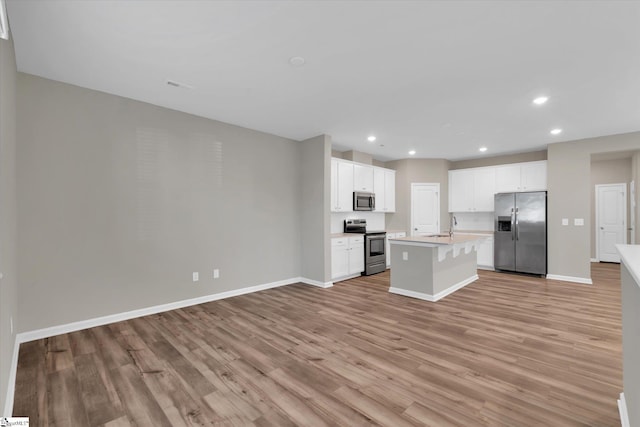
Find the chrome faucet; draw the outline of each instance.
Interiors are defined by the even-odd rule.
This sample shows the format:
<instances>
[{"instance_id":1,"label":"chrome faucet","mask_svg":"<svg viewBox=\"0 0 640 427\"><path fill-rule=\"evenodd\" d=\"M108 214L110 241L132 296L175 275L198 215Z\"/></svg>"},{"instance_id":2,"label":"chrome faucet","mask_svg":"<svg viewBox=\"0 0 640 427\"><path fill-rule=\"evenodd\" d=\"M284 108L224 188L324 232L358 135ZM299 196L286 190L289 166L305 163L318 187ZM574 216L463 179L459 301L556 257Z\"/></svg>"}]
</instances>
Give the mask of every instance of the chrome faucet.
<instances>
[{"instance_id":1,"label":"chrome faucet","mask_svg":"<svg viewBox=\"0 0 640 427\"><path fill-rule=\"evenodd\" d=\"M454 227L458 225L456 217L452 213L450 220L449 237L452 238L454 233Z\"/></svg>"}]
</instances>

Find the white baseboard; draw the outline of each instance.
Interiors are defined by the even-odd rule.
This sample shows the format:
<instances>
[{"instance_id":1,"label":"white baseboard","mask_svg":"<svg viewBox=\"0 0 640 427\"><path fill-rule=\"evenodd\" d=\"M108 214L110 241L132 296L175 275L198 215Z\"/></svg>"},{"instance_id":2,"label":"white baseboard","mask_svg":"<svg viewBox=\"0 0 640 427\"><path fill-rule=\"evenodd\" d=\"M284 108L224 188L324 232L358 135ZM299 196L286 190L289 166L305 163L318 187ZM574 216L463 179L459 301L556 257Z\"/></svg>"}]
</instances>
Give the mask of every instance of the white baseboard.
<instances>
[{"instance_id":1,"label":"white baseboard","mask_svg":"<svg viewBox=\"0 0 640 427\"><path fill-rule=\"evenodd\" d=\"M620 393L620 399L616 402L618 403L619 413L621 421L621 427L631 427L629 419L628 414L624 393Z\"/></svg>"},{"instance_id":2,"label":"white baseboard","mask_svg":"<svg viewBox=\"0 0 640 427\"><path fill-rule=\"evenodd\" d=\"M334 279L334 283L337 282L346 280L358 277L361 277L362 274L361 273L357 273L357 274L350 275L342 277L340 277L336 279Z\"/></svg>"},{"instance_id":3,"label":"white baseboard","mask_svg":"<svg viewBox=\"0 0 640 427\"><path fill-rule=\"evenodd\" d=\"M592 263L598 263L599 261L599 259L595 258L591 258L590 261Z\"/></svg>"},{"instance_id":4,"label":"white baseboard","mask_svg":"<svg viewBox=\"0 0 640 427\"><path fill-rule=\"evenodd\" d=\"M333 287L333 282L323 282L301 277L288 279L204 296L125 312L50 327L16 334L14 348L9 377L9 382L5 404L4 411L0 416L6 416L11 415L13 405L19 348L20 344L31 341L112 323L195 305L269 289L296 283L303 283L324 288Z\"/></svg>"},{"instance_id":5,"label":"white baseboard","mask_svg":"<svg viewBox=\"0 0 640 427\"><path fill-rule=\"evenodd\" d=\"M477 274L457 283L446 289L434 295L393 287L389 287L389 292L401 295L415 298L432 302L436 302L441 299L454 292L473 282L479 278Z\"/></svg>"},{"instance_id":6,"label":"white baseboard","mask_svg":"<svg viewBox=\"0 0 640 427\"><path fill-rule=\"evenodd\" d=\"M311 279L301 277L300 276L299 281L306 284L315 286L323 288L329 288L333 286L333 282L322 282Z\"/></svg>"},{"instance_id":7,"label":"white baseboard","mask_svg":"<svg viewBox=\"0 0 640 427\"><path fill-rule=\"evenodd\" d=\"M11 416L12 414L14 400L16 376L19 351L19 347L18 334L15 337L12 357L10 367L8 382L7 392L3 411L0 416Z\"/></svg>"},{"instance_id":8,"label":"white baseboard","mask_svg":"<svg viewBox=\"0 0 640 427\"><path fill-rule=\"evenodd\" d=\"M17 335L18 341L22 343L94 327L144 316L186 307L241 295L282 286L301 282L304 280L298 276L294 278L258 285L203 296L149 307L85 320L41 329L21 333Z\"/></svg>"},{"instance_id":9,"label":"white baseboard","mask_svg":"<svg viewBox=\"0 0 640 427\"><path fill-rule=\"evenodd\" d=\"M495 268L489 266L485 266L479 265L478 264L477 269L481 270L490 271L495 271Z\"/></svg>"},{"instance_id":10,"label":"white baseboard","mask_svg":"<svg viewBox=\"0 0 640 427\"><path fill-rule=\"evenodd\" d=\"M587 278L568 276L551 274L547 274L546 277L547 279L563 281L592 285L593 283L591 278Z\"/></svg>"}]
</instances>

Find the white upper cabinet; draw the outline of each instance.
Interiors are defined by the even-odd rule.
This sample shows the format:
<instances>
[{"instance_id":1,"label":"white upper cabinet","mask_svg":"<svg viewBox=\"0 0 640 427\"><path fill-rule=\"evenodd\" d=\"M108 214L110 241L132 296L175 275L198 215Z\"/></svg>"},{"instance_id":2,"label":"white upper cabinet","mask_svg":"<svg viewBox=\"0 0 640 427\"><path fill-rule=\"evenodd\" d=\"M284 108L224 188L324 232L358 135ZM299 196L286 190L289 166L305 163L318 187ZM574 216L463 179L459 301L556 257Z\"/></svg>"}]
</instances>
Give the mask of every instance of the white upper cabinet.
<instances>
[{"instance_id":1,"label":"white upper cabinet","mask_svg":"<svg viewBox=\"0 0 640 427\"><path fill-rule=\"evenodd\" d=\"M484 168L480 169L476 169L474 173L474 211L485 212L490 212L494 211L495 180L495 171L491 168Z\"/></svg>"},{"instance_id":2,"label":"white upper cabinet","mask_svg":"<svg viewBox=\"0 0 640 427\"><path fill-rule=\"evenodd\" d=\"M353 209L353 192L354 172L353 163L342 161L335 159L331 159L331 212L351 212Z\"/></svg>"},{"instance_id":3,"label":"white upper cabinet","mask_svg":"<svg viewBox=\"0 0 640 427\"><path fill-rule=\"evenodd\" d=\"M375 207L375 211L383 211L386 204L386 199L385 174L385 170L381 168L374 168L374 186L375 200L376 204Z\"/></svg>"},{"instance_id":4,"label":"white upper cabinet","mask_svg":"<svg viewBox=\"0 0 640 427\"><path fill-rule=\"evenodd\" d=\"M534 162L522 164L521 175L521 181L522 191L532 191L547 190L547 161L542 161L540 162Z\"/></svg>"},{"instance_id":5,"label":"white upper cabinet","mask_svg":"<svg viewBox=\"0 0 640 427\"><path fill-rule=\"evenodd\" d=\"M500 193L505 192L516 192L520 190L520 178L521 168L519 165L511 166L500 166L495 168L496 184L496 192Z\"/></svg>"},{"instance_id":6,"label":"white upper cabinet","mask_svg":"<svg viewBox=\"0 0 640 427\"><path fill-rule=\"evenodd\" d=\"M374 193L376 197L375 211L384 213L395 212L395 170L388 169L355 163L347 160L331 158L331 212L353 212L353 191Z\"/></svg>"},{"instance_id":7,"label":"white upper cabinet","mask_svg":"<svg viewBox=\"0 0 640 427\"><path fill-rule=\"evenodd\" d=\"M494 208L494 193L537 191L543 191L547 189L547 161L542 161L476 168L455 170L449 171L449 212L492 212Z\"/></svg>"},{"instance_id":8,"label":"white upper cabinet","mask_svg":"<svg viewBox=\"0 0 640 427\"><path fill-rule=\"evenodd\" d=\"M356 164L353 165L354 171L354 183L352 191L365 192L374 192L374 168L371 166Z\"/></svg>"},{"instance_id":9,"label":"white upper cabinet","mask_svg":"<svg viewBox=\"0 0 640 427\"><path fill-rule=\"evenodd\" d=\"M454 170L449 172L449 212L464 212L472 210L473 202L473 191L474 187L473 178L473 172L470 170Z\"/></svg>"},{"instance_id":10,"label":"white upper cabinet","mask_svg":"<svg viewBox=\"0 0 640 427\"><path fill-rule=\"evenodd\" d=\"M395 172L396 171L382 168L374 167L374 192L376 197L375 206L375 212L395 212Z\"/></svg>"},{"instance_id":11,"label":"white upper cabinet","mask_svg":"<svg viewBox=\"0 0 640 427\"><path fill-rule=\"evenodd\" d=\"M495 186L495 174L493 168L478 168L476 169L465 169L449 171L449 212L488 212L493 211Z\"/></svg>"},{"instance_id":12,"label":"white upper cabinet","mask_svg":"<svg viewBox=\"0 0 640 427\"><path fill-rule=\"evenodd\" d=\"M547 161L537 161L496 167L496 192L500 193L505 192L542 191L547 189Z\"/></svg>"},{"instance_id":13,"label":"white upper cabinet","mask_svg":"<svg viewBox=\"0 0 640 427\"><path fill-rule=\"evenodd\" d=\"M384 212L395 212L395 177L396 171L392 170L385 169L385 203Z\"/></svg>"}]
</instances>

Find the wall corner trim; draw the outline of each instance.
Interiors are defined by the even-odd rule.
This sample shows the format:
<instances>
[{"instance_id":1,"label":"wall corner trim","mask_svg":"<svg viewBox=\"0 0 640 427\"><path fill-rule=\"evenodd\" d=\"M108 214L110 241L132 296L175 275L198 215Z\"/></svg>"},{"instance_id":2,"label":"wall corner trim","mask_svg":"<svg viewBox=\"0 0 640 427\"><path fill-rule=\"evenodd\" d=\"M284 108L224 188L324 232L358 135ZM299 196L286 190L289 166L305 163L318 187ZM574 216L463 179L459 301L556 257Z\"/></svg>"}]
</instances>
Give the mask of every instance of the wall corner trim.
<instances>
[{"instance_id":1,"label":"wall corner trim","mask_svg":"<svg viewBox=\"0 0 640 427\"><path fill-rule=\"evenodd\" d=\"M11 416L13 411L14 396L15 390L15 384L16 378L19 349L20 344L18 334L15 337L12 357L10 367L6 397L3 411L0 415L5 416Z\"/></svg>"},{"instance_id":2,"label":"wall corner trim","mask_svg":"<svg viewBox=\"0 0 640 427\"><path fill-rule=\"evenodd\" d=\"M595 258L591 258L590 261L592 263L598 263L599 261L599 259Z\"/></svg>"},{"instance_id":3,"label":"wall corner trim","mask_svg":"<svg viewBox=\"0 0 640 427\"><path fill-rule=\"evenodd\" d=\"M623 392L621 393L620 394L620 399L617 400L620 418L621 420L621 427L631 427L629 419L628 414L625 397Z\"/></svg>"},{"instance_id":4,"label":"wall corner trim","mask_svg":"<svg viewBox=\"0 0 640 427\"><path fill-rule=\"evenodd\" d=\"M547 279L554 280L570 282L584 284L592 285L593 283L591 278L586 278L570 276L559 275L551 274L547 274L546 277Z\"/></svg>"}]
</instances>

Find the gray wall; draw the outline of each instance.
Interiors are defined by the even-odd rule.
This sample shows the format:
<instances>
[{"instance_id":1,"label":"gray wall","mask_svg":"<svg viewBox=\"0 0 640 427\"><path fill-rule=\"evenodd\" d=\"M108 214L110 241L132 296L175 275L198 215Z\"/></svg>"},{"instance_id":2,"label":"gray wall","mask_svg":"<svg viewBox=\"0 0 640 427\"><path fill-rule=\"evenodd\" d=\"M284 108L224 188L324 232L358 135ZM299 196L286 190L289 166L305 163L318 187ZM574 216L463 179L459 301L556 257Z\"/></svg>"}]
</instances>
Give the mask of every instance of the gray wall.
<instances>
[{"instance_id":1,"label":"gray wall","mask_svg":"<svg viewBox=\"0 0 640 427\"><path fill-rule=\"evenodd\" d=\"M342 157L343 159L364 164L373 165L373 160L372 155L367 153L352 150L348 151L342 153Z\"/></svg>"},{"instance_id":2,"label":"gray wall","mask_svg":"<svg viewBox=\"0 0 640 427\"><path fill-rule=\"evenodd\" d=\"M20 332L297 277L301 275L301 213L300 146L298 142L138 102L29 75L18 74L18 251ZM200 281L193 284L190 274L200 272ZM213 268L220 268L220 279L212 279Z\"/></svg>"},{"instance_id":3,"label":"gray wall","mask_svg":"<svg viewBox=\"0 0 640 427\"><path fill-rule=\"evenodd\" d=\"M614 135L560 143L550 144L548 149L548 274L584 278L590 278L591 230L593 223L591 215L591 183L590 178L591 154L640 149L640 131L626 134ZM585 226L573 226L573 218L585 218ZM561 225L562 218L570 218L570 226Z\"/></svg>"},{"instance_id":4,"label":"gray wall","mask_svg":"<svg viewBox=\"0 0 640 427\"><path fill-rule=\"evenodd\" d=\"M543 150L539 151L498 156L487 157L458 161L452 161L451 164L450 169L459 169L480 167L491 166L514 163L527 162L543 160L547 160L547 150Z\"/></svg>"},{"instance_id":5,"label":"gray wall","mask_svg":"<svg viewBox=\"0 0 640 427\"><path fill-rule=\"evenodd\" d=\"M0 271L4 276L0 282L0 415L9 415L11 409L2 410L5 404L11 362L14 346L16 329L19 325L18 312L18 297L16 255L16 81L17 74L14 50L12 39L6 40L0 39ZM14 323L14 334L10 329L10 318Z\"/></svg>"},{"instance_id":6,"label":"gray wall","mask_svg":"<svg viewBox=\"0 0 640 427\"><path fill-rule=\"evenodd\" d=\"M396 170L396 212L392 214L386 214L386 229L410 231L411 219L411 183L440 183L440 220L441 228L448 229L449 220L448 207L448 179L449 161L441 159L406 159L396 161L386 162L385 167Z\"/></svg>"},{"instance_id":7,"label":"gray wall","mask_svg":"<svg viewBox=\"0 0 640 427\"><path fill-rule=\"evenodd\" d=\"M627 228L629 227L630 221L630 204L629 183L632 179L632 164L631 157L622 159L595 161L591 161L591 215L594 225L591 229L591 257L596 258L596 224L595 185L606 184L623 183L627 183ZM630 236L627 232L627 244L630 240Z\"/></svg>"},{"instance_id":8,"label":"gray wall","mask_svg":"<svg viewBox=\"0 0 640 427\"><path fill-rule=\"evenodd\" d=\"M301 214L299 218L301 234L301 269L303 277L324 283L331 281L330 208L331 138L325 134L300 143L301 151L299 163L301 170Z\"/></svg>"}]
</instances>

